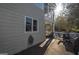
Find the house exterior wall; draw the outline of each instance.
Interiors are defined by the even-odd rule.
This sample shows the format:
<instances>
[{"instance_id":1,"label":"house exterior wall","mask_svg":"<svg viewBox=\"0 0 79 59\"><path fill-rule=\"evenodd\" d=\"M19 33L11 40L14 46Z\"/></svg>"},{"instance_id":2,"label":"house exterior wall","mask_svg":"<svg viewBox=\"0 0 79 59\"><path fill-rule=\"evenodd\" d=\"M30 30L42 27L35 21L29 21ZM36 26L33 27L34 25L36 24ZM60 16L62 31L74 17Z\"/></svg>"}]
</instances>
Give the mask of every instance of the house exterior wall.
<instances>
[{"instance_id":1,"label":"house exterior wall","mask_svg":"<svg viewBox=\"0 0 79 59\"><path fill-rule=\"evenodd\" d=\"M43 10L39 9L40 8L35 7L35 5L31 3L29 3L23 4L25 3L19 4L21 3L17 4L14 3L12 4L5 3L3 4L4 3L0 4L0 53L3 53L14 54L21 51L22 50L23 50L39 43L43 41L44 41L44 36L43 38L44 34L44 29L43 25L44 21L44 15ZM29 16L35 18L37 18L39 22L39 31L37 32L26 32L25 30L25 26L24 19L25 21L25 16ZM31 45L28 44L28 39L29 35L32 35L34 39L34 43Z\"/></svg>"}]
</instances>

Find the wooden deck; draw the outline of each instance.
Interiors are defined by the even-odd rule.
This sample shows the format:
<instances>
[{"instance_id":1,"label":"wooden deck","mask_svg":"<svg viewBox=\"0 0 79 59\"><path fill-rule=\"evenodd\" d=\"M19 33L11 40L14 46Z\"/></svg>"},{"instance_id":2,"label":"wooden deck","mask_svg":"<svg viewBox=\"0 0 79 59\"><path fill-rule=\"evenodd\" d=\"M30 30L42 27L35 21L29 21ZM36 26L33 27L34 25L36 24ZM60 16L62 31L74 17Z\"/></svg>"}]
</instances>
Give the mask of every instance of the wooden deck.
<instances>
[{"instance_id":1,"label":"wooden deck","mask_svg":"<svg viewBox=\"0 0 79 59\"><path fill-rule=\"evenodd\" d=\"M74 54L70 52L65 49L65 47L62 42L59 44L57 43L61 40L55 39L53 39L45 52L45 55L72 55Z\"/></svg>"},{"instance_id":2,"label":"wooden deck","mask_svg":"<svg viewBox=\"0 0 79 59\"><path fill-rule=\"evenodd\" d=\"M59 41L61 41L57 39L47 40L49 39L45 40L45 41L34 46L30 48L24 50L14 55L75 55L73 53L66 50L65 46L62 42L58 44Z\"/></svg>"}]
</instances>

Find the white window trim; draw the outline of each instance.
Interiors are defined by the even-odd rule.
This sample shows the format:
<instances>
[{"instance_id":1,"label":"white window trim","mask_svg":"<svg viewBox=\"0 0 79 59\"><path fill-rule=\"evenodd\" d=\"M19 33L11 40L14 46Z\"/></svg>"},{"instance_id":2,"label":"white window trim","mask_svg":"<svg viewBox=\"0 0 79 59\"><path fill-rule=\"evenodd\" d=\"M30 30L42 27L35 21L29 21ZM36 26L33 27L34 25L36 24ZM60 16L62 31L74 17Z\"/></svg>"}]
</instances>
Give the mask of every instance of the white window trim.
<instances>
[{"instance_id":1,"label":"white window trim","mask_svg":"<svg viewBox=\"0 0 79 59\"><path fill-rule=\"evenodd\" d=\"M36 18L31 17L29 16L25 16L24 19L24 32L27 33L35 33L39 32L39 20ZM32 27L31 31L26 31L26 17L32 18L32 26L30 27ZM37 31L33 31L33 19L36 20L37 20Z\"/></svg>"}]
</instances>

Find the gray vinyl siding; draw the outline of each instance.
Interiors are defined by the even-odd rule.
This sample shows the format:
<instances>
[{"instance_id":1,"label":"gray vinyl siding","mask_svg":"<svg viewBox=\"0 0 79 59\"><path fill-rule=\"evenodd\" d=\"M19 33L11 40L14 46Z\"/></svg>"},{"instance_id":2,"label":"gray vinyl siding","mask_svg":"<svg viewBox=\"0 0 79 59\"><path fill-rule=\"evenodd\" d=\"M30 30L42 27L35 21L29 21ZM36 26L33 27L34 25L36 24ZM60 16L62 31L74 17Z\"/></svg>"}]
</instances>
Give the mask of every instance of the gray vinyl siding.
<instances>
[{"instance_id":1,"label":"gray vinyl siding","mask_svg":"<svg viewBox=\"0 0 79 59\"><path fill-rule=\"evenodd\" d=\"M17 4L13 3L15 4L11 4L5 3L7 4L0 4L0 53L3 53L14 54L23 50L30 47L43 41L44 41L44 36L43 38L44 34L44 23L43 25L44 21L44 15L43 10L40 9L34 6L36 5L28 3L26 4ZM25 16L28 16L36 18L39 20L39 31L37 32L26 32L25 29L25 25L24 20ZM34 37L34 43L32 45L28 45L28 38L30 34Z\"/></svg>"}]
</instances>

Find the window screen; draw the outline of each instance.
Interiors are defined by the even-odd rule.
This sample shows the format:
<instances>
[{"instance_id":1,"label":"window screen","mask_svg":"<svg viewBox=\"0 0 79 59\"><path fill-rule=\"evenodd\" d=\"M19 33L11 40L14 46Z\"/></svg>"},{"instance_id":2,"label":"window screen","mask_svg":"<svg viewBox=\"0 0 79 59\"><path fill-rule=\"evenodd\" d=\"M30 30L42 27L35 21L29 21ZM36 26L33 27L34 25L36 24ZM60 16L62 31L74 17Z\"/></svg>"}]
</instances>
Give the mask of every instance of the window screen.
<instances>
[{"instance_id":1,"label":"window screen","mask_svg":"<svg viewBox=\"0 0 79 59\"><path fill-rule=\"evenodd\" d=\"M37 31L37 20L33 20L33 31Z\"/></svg>"}]
</instances>

